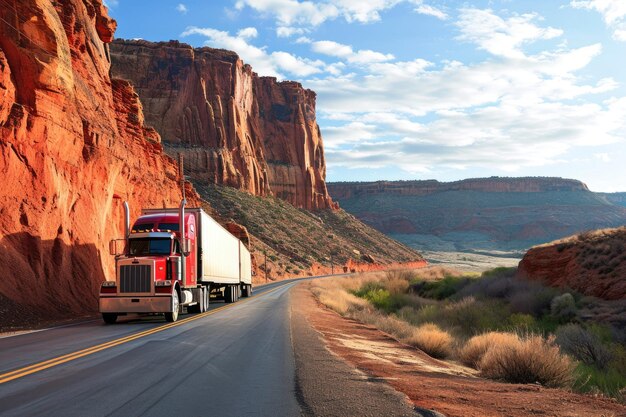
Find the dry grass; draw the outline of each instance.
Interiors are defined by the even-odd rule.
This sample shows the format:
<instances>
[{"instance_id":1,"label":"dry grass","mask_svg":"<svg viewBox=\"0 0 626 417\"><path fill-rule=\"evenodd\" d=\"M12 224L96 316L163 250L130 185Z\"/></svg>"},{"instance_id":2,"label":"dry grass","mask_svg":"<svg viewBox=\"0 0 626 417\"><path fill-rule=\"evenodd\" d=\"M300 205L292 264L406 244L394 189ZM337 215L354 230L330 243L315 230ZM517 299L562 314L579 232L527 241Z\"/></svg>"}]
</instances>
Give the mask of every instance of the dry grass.
<instances>
[{"instance_id":1,"label":"dry grass","mask_svg":"<svg viewBox=\"0 0 626 417\"><path fill-rule=\"evenodd\" d=\"M513 383L537 383L550 387L570 387L574 379L574 364L568 356L562 354L552 340L548 340L536 335L529 335L518 339L518 343L499 345L493 345L487 350L479 364L479 368L482 374L489 378L502 380Z\"/></svg>"},{"instance_id":2,"label":"dry grass","mask_svg":"<svg viewBox=\"0 0 626 417\"><path fill-rule=\"evenodd\" d=\"M513 346L519 344L519 338L516 334L503 332L490 332L472 337L459 352L459 359L466 365L477 368L486 353L495 346Z\"/></svg>"},{"instance_id":3,"label":"dry grass","mask_svg":"<svg viewBox=\"0 0 626 417\"><path fill-rule=\"evenodd\" d=\"M432 357L441 359L446 358L452 355L454 339L449 333L441 329L436 325L432 323L427 323L414 330L412 335L404 341L411 345L417 347Z\"/></svg>"},{"instance_id":4,"label":"dry grass","mask_svg":"<svg viewBox=\"0 0 626 417\"><path fill-rule=\"evenodd\" d=\"M384 287L388 292L400 294L408 289L408 284L414 275L397 273L376 273L350 277L312 281L312 290L319 301L342 315L373 326L389 334L398 340L418 348L435 358L446 358L458 356L462 362L479 370L486 377L516 383L538 383L552 387L570 386L573 380L574 364L568 356L562 354L553 339L546 340L540 336L533 335L521 336L512 333L494 332L487 333L471 338L463 348L456 349L458 343L452 335L431 322L415 327L393 314L387 315L375 308L370 302L351 293L373 282ZM471 304L474 300L469 297L460 304Z\"/></svg>"}]
</instances>

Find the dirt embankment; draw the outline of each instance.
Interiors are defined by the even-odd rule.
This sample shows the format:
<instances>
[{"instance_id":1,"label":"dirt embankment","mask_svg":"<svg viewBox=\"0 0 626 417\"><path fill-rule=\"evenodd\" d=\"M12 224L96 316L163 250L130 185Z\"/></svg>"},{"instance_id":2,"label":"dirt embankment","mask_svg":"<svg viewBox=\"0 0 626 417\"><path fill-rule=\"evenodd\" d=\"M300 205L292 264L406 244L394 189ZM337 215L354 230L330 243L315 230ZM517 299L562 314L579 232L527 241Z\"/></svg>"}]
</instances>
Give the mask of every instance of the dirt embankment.
<instances>
[{"instance_id":1,"label":"dirt embankment","mask_svg":"<svg viewBox=\"0 0 626 417\"><path fill-rule=\"evenodd\" d=\"M303 310L308 321L323 337L330 351L370 377L385 381L395 389L407 395L415 406L424 409L435 410L448 416L470 417L499 416L514 416L525 417L531 415L554 416L626 416L626 408L612 400L573 393L559 389L553 389L531 384L510 384L487 380L475 376L476 371L453 363L436 360L416 349L400 343L386 334L370 326L342 317L318 303L310 291L308 282L295 289L293 302Z\"/></svg>"}]
</instances>

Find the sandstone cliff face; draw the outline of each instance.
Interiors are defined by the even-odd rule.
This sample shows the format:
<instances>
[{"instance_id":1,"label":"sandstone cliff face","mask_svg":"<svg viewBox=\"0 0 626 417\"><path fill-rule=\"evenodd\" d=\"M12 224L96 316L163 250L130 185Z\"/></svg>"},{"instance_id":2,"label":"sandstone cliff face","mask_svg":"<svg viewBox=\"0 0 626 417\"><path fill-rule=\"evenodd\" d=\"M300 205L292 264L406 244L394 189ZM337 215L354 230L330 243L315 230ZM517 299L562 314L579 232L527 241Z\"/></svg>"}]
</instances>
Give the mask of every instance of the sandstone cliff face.
<instances>
[{"instance_id":1,"label":"sandstone cliff face","mask_svg":"<svg viewBox=\"0 0 626 417\"><path fill-rule=\"evenodd\" d=\"M275 195L299 207L310 209L336 207L328 193L325 180L325 161L321 134L316 121L315 102L316 96L313 91L303 89L300 83L292 82L277 82L275 78L261 77L255 81L255 91L259 105L261 125L264 138L264 149L270 171L270 185Z\"/></svg>"},{"instance_id":2,"label":"sandstone cliff face","mask_svg":"<svg viewBox=\"0 0 626 417\"><path fill-rule=\"evenodd\" d=\"M329 183L328 188L332 197L339 200L361 195L386 193L391 194L420 196L439 192L454 191L501 192L520 192L524 193L537 192L582 191L589 191L586 185L580 181L560 178L540 177L531 177L509 178L491 177L489 178L476 178L450 182L440 182L435 180L413 181L388 181L366 182L345 182Z\"/></svg>"},{"instance_id":3,"label":"sandstone cliff face","mask_svg":"<svg viewBox=\"0 0 626 417\"><path fill-rule=\"evenodd\" d=\"M99 285L105 279L113 276L113 262L108 253L108 240L123 235L122 199L129 200L133 217L137 217L140 207L176 206L181 199L176 164L162 152L157 133L143 125L142 107L131 85L124 81L109 79L109 45L116 26L99 0L24 0L0 7L0 16L19 30L0 22L0 172L3 183L0 195L0 270L4 271L0 284L0 295L45 314L70 314L96 310ZM193 191L189 190L188 198L193 205L198 201Z\"/></svg>"},{"instance_id":4,"label":"sandstone cliff face","mask_svg":"<svg viewBox=\"0 0 626 417\"><path fill-rule=\"evenodd\" d=\"M556 242L531 248L519 264L518 277L542 281L549 285L573 289L586 295L590 295L609 300L626 298L626 257L625 253L626 245L626 228L610 229L586 233Z\"/></svg>"},{"instance_id":5,"label":"sandstone cliff face","mask_svg":"<svg viewBox=\"0 0 626 417\"><path fill-rule=\"evenodd\" d=\"M273 78L259 77L233 52L208 48L193 48L175 41L158 43L118 40L112 42L113 75L130 81L136 88L141 98L148 123L156 128L168 148L185 154L185 166L193 179L210 183L228 185L260 196L273 194L290 202L296 206L311 209L336 207L327 192L325 182L325 166L322 141L315 119L315 94L296 83L279 83Z\"/></svg>"}]
</instances>

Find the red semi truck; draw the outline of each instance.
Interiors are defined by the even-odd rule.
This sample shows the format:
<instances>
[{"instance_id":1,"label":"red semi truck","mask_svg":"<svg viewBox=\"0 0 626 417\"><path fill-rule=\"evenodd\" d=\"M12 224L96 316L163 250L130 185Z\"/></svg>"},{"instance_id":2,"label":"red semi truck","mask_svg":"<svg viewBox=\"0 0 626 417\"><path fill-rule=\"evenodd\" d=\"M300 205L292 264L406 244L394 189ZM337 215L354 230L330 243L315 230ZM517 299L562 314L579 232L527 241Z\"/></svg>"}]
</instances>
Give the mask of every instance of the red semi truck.
<instances>
[{"instance_id":1,"label":"red semi truck","mask_svg":"<svg viewBox=\"0 0 626 417\"><path fill-rule=\"evenodd\" d=\"M207 311L211 295L222 297L228 304L237 301L241 296L248 297L252 292L251 256L245 245L200 208L185 208L186 201L182 200L179 208L165 209L144 209L131 228L128 204L124 201L125 217L125 238L110 241L110 253L115 256L116 270L116 280L102 282L99 298L99 309L105 322L109 324L115 323L118 316L130 313L163 313L167 321L175 322L185 306L189 312L202 312Z\"/></svg>"}]
</instances>

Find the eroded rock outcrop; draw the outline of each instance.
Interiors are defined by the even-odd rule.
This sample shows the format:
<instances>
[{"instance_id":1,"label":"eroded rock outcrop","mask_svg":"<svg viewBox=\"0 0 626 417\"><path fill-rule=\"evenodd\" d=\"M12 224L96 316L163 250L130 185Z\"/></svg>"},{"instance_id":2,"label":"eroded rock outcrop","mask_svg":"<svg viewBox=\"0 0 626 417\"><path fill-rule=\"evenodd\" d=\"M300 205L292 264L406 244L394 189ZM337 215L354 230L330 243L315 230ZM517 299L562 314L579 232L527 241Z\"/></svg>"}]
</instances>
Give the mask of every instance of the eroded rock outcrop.
<instances>
[{"instance_id":1,"label":"eroded rock outcrop","mask_svg":"<svg viewBox=\"0 0 626 417\"><path fill-rule=\"evenodd\" d=\"M132 81L141 98L148 123L156 128L168 149L184 153L186 170L195 180L230 186L263 196L273 194L299 207L310 209L336 208L327 191L325 181L325 164L322 140L315 118L315 94L294 82L278 82L273 78L259 77L233 52L209 48L195 48L175 41L156 43L137 41L115 40L112 45L113 75Z\"/></svg>"},{"instance_id":2,"label":"eroded rock outcrop","mask_svg":"<svg viewBox=\"0 0 626 417\"><path fill-rule=\"evenodd\" d=\"M541 281L549 285L565 288L570 288L586 295L590 295L609 300L626 298L626 227L602 230L592 232L588 232L559 241L531 248L526 254L519 265L518 272L519 277Z\"/></svg>"},{"instance_id":3,"label":"eroded rock outcrop","mask_svg":"<svg viewBox=\"0 0 626 417\"><path fill-rule=\"evenodd\" d=\"M108 240L121 236L123 228L122 199L129 200L134 218L142 207L176 206L180 200L177 165L163 153L157 132L144 126L142 107L131 85L123 80L111 80L108 46L116 27L100 0L24 0L0 7L0 16L15 28L0 22L0 170L2 182L0 197L0 270L4 271L0 284L0 293L4 297L42 313L67 315L96 310L100 282L114 275L113 264L108 253ZM190 205L199 202L192 190L188 190Z\"/></svg>"}]
</instances>

